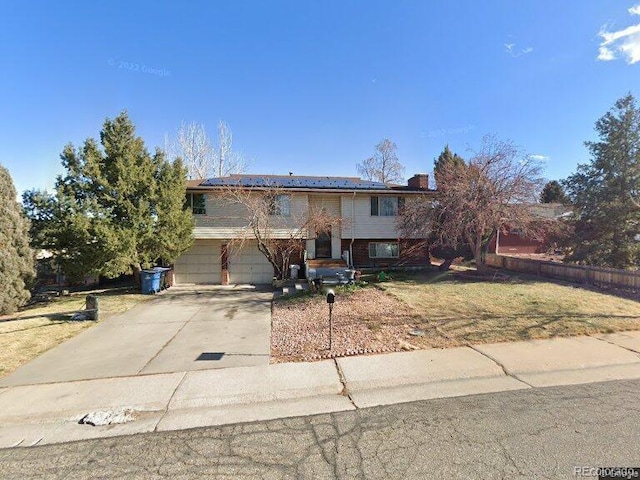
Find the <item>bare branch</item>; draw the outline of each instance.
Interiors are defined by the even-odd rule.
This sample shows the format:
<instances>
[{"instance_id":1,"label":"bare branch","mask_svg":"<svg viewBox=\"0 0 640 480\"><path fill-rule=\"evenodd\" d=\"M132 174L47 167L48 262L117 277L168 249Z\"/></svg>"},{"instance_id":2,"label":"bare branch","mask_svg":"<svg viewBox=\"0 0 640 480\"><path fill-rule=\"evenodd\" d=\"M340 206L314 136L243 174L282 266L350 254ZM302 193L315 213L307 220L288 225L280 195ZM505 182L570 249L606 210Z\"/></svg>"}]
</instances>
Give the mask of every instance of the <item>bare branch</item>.
<instances>
[{"instance_id":1,"label":"bare branch","mask_svg":"<svg viewBox=\"0 0 640 480\"><path fill-rule=\"evenodd\" d=\"M376 147L376 151L373 156L356 165L358 171L365 179L387 183L402 183L405 168L399 161L396 152L396 144L388 139L383 139Z\"/></svg>"},{"instance_id":2,"label":"bare branch","mask_svg":"<svg viewBox=\"0 0 640 480\"><path fill-rule=\"evenodd\" d=\"M424 201L408 203L399 222L399 228L403 235L415 235L420 232L424 234L430 232L437 236L436 241L443 245L454 247L460 243L467 243L471 249L477 265L482 265L482 253L494 233L509 227L522 229L526 234L540 228L529 206L536 202L538 193L543 183L541 165L509 141L502 141L493 136L484 136L480 149L476 151L468 163L460 162L448 162L439 167L437 200L433 203Z\"/></svg>"},{"instance_id":3,"label":"bare branch","mask_svg":"<svg viewBox=\"0 0 640 480\"><path fill-rule=\"evenodd\" d=\"M170 157L181 157L188 171L188 179L201 179L213 177L221 177L233 174L242 173L246 167L246 163L242 154L233 150L233 135L231 129L224 121L219 121L217 145L213 144L207 133L204 125L195 122L187 123L183 122L178 130L176 139L172 140L165 134L165 150Z\"/></svg>"}]
</instances>

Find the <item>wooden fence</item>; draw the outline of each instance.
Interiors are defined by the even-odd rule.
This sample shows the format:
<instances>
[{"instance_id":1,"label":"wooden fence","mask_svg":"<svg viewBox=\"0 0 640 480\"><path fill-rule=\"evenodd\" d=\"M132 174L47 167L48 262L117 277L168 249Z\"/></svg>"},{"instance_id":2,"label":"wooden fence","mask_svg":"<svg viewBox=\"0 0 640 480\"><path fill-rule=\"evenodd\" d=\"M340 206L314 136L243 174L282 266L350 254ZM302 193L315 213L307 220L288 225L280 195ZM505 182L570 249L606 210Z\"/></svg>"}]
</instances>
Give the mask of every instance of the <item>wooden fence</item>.
<instances>
[{"instance_id":1,"label":"wooden fence","mask_svg":"<svg viewBox=\"0 0 640 480\"><path fill-rule=\"evenodd\" d=\"M635 290L640 289L640 272L587 266L583 266L552 262L535 260L491 254L486 255L486 264L492 267L501 268L512 271L563 280L577 283L607 285Z\"/></svg>"}]
</instances>

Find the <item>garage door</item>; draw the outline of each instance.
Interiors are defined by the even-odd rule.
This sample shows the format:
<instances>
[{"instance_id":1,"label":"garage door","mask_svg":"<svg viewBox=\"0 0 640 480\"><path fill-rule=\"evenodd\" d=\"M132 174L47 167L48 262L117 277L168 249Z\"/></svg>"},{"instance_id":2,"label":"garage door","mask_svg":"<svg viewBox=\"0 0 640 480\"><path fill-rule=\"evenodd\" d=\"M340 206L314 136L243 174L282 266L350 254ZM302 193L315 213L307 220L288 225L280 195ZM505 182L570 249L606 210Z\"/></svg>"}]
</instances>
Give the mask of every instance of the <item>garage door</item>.
<instances>
[{"instance_id":1,"label":"garage door","mask_svg":"<svg viewBox=\"0 0 640 480\"><path fill-rule=\"evenodd\" d=\"M245 243L239 251L232 252L229 259L229 269L230 283L235 284L243 283L252 284L267 284L272 283L273 275L273 268L262 253L258 249L257 244L253 243Z\"/></svg>"},{"instance_id":2,"label":"garage door","mask_svg":"<svg viewBox=\"0 0 640 480\"><path fill-rule=\"evenodd\" d=\"M221 246L221 242L213 240L195 240L193 246L187 251L176 261L174 266L175 276L175 283L180 284L217 284L221 283L221 262L220 258Z\"/></svg>"}]
</instances>

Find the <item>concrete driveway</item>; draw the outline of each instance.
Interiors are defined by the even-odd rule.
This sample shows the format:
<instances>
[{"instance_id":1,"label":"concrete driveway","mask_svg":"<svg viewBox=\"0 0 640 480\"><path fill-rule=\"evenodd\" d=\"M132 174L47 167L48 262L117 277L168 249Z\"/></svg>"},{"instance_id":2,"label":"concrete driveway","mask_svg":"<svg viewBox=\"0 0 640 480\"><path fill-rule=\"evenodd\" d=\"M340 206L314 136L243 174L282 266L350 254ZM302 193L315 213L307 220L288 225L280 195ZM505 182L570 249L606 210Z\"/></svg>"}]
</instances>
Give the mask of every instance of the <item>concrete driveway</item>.
<instances>
[{"instance_id":1,"label":"concrete driveway","mask_svg":"<svg viewBox=\"0 0 640 480\"><path fill-rule=\"evenodd\" d=\"M272 292L255 289L235 289L210 286L206 287L173 287L149 302L137 306L125 313L101 322L28 363L0 381L0 387L126 376L269 364Z\"/></svg>"}]
</instances>

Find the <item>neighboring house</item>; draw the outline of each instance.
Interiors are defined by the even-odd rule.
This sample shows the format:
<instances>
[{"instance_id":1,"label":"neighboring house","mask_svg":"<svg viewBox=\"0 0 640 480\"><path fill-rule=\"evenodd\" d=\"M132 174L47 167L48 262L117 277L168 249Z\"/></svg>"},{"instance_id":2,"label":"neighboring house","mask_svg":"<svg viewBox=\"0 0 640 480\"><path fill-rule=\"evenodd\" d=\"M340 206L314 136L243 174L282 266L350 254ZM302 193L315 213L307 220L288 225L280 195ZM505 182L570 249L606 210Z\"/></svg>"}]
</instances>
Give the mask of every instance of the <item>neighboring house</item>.
<instances>
[{"instance_id":1,"label":"neighboring house","mask_svg":"<svg viewBox=\"0 0 640 480\"><path fill-rule=\"evenodd\" d=\"M52 252L48 250L41 249L36 252L36 285L41 286L70 286L71 284L61 270L56 261ZM99 276L94 274L86 275L81 282L75 282L75 285L93 286L99 284Z\"/></svg>"},{"instance_id":2,"label":"neighboring house","mask_svg":"<svg viewBox=\"0 0 640 480\"><path fill-rule=\"evenodd\" d=\"M349 177L277 176L233 175L227 177L189 181L187 191L187 202L195 216L194 245L176 261L174 266L176 283L271 283L273 276L273 268L260 251L248 225L248 216L239 205L229 200L228 189L239 188L253 195L269 195L273 197L273 215L278 227L273 230L273 238L286 238L310 209L322 208L329 215L342 221L321 232L307 232L301 240L308 259L322 259L345 260L348 265L355 268L401 266L421 266L429 264L428 246L423 239L399 239L396 224L397 213L407 198L418 195L432 195L436 193L428 189L428 175L420 174L411 178L406 186L392 185ZM231 253L226 246L243 237L242 247Z\"/></svg>"},{"instance_id":3,"label":"neighboring house","mask_svg":"<svg viewBox=\"0 0 640 480\"><path fill-rule=\"evenodd\" d=\"M505 232L498 232L492 239L489 244L488 252L499 254L534 254L547 253L553 246L548 238L535 238L525 235L521 229L507 227ZM557 203L543 203L531 205L531 213L542 221L558 220L568 216L571 212L570 207Z\"/></svg>"}]
</instances>

